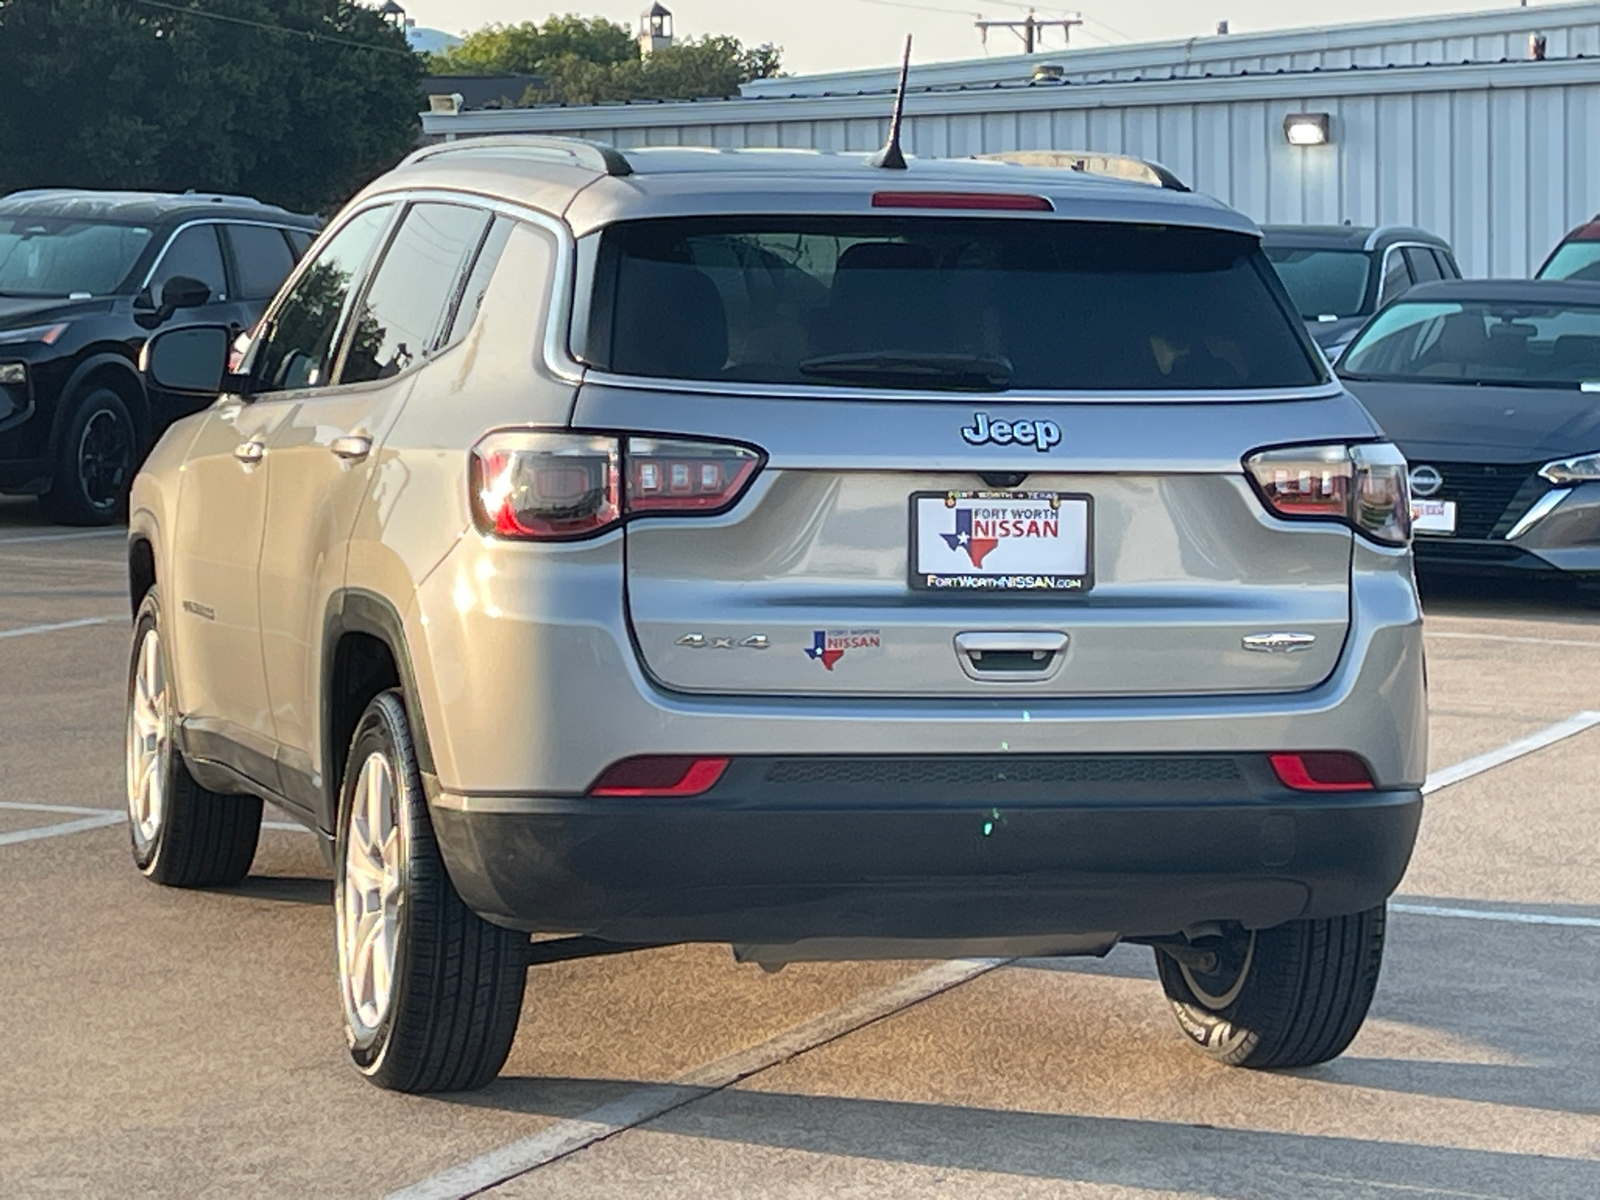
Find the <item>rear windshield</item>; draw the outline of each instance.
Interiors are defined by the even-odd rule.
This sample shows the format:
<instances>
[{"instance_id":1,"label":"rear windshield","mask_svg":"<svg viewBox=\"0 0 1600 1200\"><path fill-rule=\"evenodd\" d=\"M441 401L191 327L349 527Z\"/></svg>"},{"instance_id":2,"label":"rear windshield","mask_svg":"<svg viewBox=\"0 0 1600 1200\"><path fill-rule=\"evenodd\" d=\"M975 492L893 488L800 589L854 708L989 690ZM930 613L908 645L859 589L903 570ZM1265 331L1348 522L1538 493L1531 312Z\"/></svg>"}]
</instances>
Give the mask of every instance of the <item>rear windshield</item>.
<instances>
[{"instance_id":1,"label":"rear windshield","mask_svg":"<svg viewBox=\"0 0 1600 1200\"><path fill-rule=\"evenodd\" d=\"M1331 318L1338 319L1361 315L1366 304L1372 267L1372 257L1360 251L1309 249L1267 245L1266 256L1278 273L1301 316L1308 321Z\"/></svg>"},{"instance_id":2,"label":"rear windshield","mask_svg":"<svg viewBox=\"0 0 1600 1200\"><path fill-rule=\"evenodd\" d=\"M1386 308L1360 335L1340 360L1339 373L1347 378L1548 387L1573 387L1600 382L1600 306L1558 306L1470 302L1434 303L1401 301Z\"/></svg>"},{"instance_id":3,"label":"rear windshield","mask_svg":"<svg viewBox=\"0 0 1600 1200\"><path fill-rule=\"evenodd\" d=\"M583 357L596 366L632 376L715 381L987 391L1026 390L1157 391L1303 387L1322 381L1322 370L1254 238L1220 231L1059 221L925 218L719 218L624 222L603 233Z\"/></svg>"}]
</instances>

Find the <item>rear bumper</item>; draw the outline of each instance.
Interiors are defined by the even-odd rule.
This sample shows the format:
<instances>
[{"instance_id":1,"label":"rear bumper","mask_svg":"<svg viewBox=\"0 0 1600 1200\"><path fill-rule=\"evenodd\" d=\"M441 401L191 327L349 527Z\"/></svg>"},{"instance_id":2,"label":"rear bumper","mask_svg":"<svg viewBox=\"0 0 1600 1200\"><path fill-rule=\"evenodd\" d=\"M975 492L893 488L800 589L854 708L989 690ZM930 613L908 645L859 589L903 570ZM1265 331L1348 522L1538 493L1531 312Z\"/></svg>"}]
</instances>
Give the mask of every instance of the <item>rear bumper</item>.
<instances>
[{"instance_id":1,"label":"rear bumper","mask_svg":"<svg viewBox=\"0 0 1600 1200\"><path fill-rule=\"evenodd\" d=\"M1395 890L1409 860L1422 810L1421 792L1411 789L1310 796L1263 785L1264 766L1242 760L1239 777L1165 782L1131 779L1025 785L960 782L919 788L878 783L876 802L867 803L865 779L775 789L765 784L773 762L738 762L712 794L691 800L602 800L578 797L441 796L432 807L435 829L453 881L470 907L495 922L532 931L584 933L627 943L707 941L776 945L814 940L973 941L1097 934L1131 937L1170 934L1215 920L1265 928L1297 917L1339 915L1378 905ZM862 760L808 758L776 762L845 763Z\"/></svg>"}]
</instances>

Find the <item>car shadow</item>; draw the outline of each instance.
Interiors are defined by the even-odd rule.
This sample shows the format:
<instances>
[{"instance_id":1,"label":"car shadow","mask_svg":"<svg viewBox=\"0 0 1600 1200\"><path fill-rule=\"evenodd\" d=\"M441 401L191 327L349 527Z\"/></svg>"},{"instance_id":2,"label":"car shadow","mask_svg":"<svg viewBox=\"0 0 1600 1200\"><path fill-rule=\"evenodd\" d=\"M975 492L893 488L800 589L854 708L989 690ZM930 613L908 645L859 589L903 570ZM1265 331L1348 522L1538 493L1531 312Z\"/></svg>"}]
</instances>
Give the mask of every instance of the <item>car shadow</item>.
<instances>
[{"instance_id":1,"label":"car shadow","mask_svg":"<svg viewBox=\"0 0 1600 1200\"><path fill-rule=\"evenodd\" d=\"M240 883L223 888L207 889L217 894L261 900L282 904L331 908L333 904L333 884L331 880L307 877L252 875Z\"/></svg>"},{"instance_id":2,"label":"car shadow","mask_svg":"<svg viewBox=\"0 0 1600 1200\"><path fill-rule=\"evenodd\" d=\"M1303 1196L1363 1198L1401 1193L1419 1197L1538 1197L1554 1200L1600 1195L1600 1161L1357 1138L1222 1128L1207 1125L728 1088L720 1092L668 1087L665 1098L681 1103L648 1123L651 1133L736 1145L1084 1185L1200 1194L1232 1200ZM600 1106L651 1085L640 1082L552 1078L532 1080L504 1079L481 1093L452 1102L560 1119L590 1116Z\"/></svg>"},{"instance_id":3,"label":"car shadow","mask_svg":"<svg viewBox=\"0 0 1600 1200\"><path fill-rule=\"evenodd\" d=\"M1439 617L1529 619L1600 625L1600 592L1586 590L1571 578L1558 576L1523 577L1507 576L1479 576L1450 572L1429 571L1425 565L1418 565L1418 582L1425 615Z\"/></svg>"}]
</instances>

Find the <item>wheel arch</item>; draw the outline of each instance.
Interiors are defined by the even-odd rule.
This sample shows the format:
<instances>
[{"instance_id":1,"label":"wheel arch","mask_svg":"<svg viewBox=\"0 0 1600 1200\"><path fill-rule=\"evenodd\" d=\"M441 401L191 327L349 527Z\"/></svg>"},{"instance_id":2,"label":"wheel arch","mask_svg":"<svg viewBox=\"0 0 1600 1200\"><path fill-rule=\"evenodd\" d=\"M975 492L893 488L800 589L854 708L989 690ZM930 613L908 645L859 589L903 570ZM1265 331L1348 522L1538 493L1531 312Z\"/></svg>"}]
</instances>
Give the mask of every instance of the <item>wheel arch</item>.
<instances>
[{"instance_id":1,"label":"wheel arch","mask_svg":"<svg viewBox=\"0 0 1600 1200\"><path fill-rule=\"evenodd\" d=\"M151 441L151 414L145 386L136 366L122 354L110 350L89 355L75 367L60 391L53 418L48 450L52 462L59 451L64 432L74 413L73 399L86 387L97 384L110 388L122 398L134 422L138 444L142 449Z\"/></svg>"},{"instance_id":2,"label":"wheel arch","mask_svg":"<svg viewBox=\"0 0 1600 1200\"><path fill-rule=\"evenodd\" d=\"M342 589L330 597L324 624L320 694L323 785L321 799L324 809L318 816L325 829L333 829L350 741L362 713L375 695L394 686L400 688L408 717L419 768L426 782L436 775L401 613L386 598L362 589Z\"/></svg>"}]
</instances>

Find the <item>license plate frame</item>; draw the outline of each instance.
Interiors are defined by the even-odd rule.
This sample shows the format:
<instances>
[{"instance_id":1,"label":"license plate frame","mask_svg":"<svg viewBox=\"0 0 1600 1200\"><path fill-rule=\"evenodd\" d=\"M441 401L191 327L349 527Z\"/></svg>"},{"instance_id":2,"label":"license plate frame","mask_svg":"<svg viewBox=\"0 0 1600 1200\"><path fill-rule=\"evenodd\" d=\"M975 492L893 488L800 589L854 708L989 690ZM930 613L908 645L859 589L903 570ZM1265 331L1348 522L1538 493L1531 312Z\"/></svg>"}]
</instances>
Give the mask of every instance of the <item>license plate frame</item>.
<instances>
[{"instance_id":1,"label":"license plate frame","mask_svg":"<svg viewBox=\"0 0 1600 1200\"><path fill-rule=\"evenodd\" d=\"M1015 597L1049 597L1057 599L1087 595L1094 588L1094 498L1087 493L1014 489L956 490L943 492L919 491L909 496L908 578L910 586L918 592L968 596L990 593ZM1058 552L1066 558L1065 567L1078 566L1073 549L1076 544L1072 532L1081 518L1082 525L1081 571L1055 568L1047 563L1033 569L985 570L975 564L972 570L926 571L923 551L939 543L924 539L919 517L925 512L959 512L963 502L1008 512L1014 505L1024 510L1044 506L1062 515L1056 519L1069 521L1065 549ZM950 523L957 528L929 530L929 537L945 542L951 552L957 550L949 538L960 535L957 518Z\"/></svg>"},{"instance_id":2,"label":"license plate frame","mask_svg":"<svg viewBox=\"0 0 1600 1200\"><path fill-rule=\"evenodd\" d=\"M1428 537L1451 537L1457 534L1459 508L1457 501L1438 498L1412 498L1412 523L1414 535Z\"/></svg>"}]
</instances>

